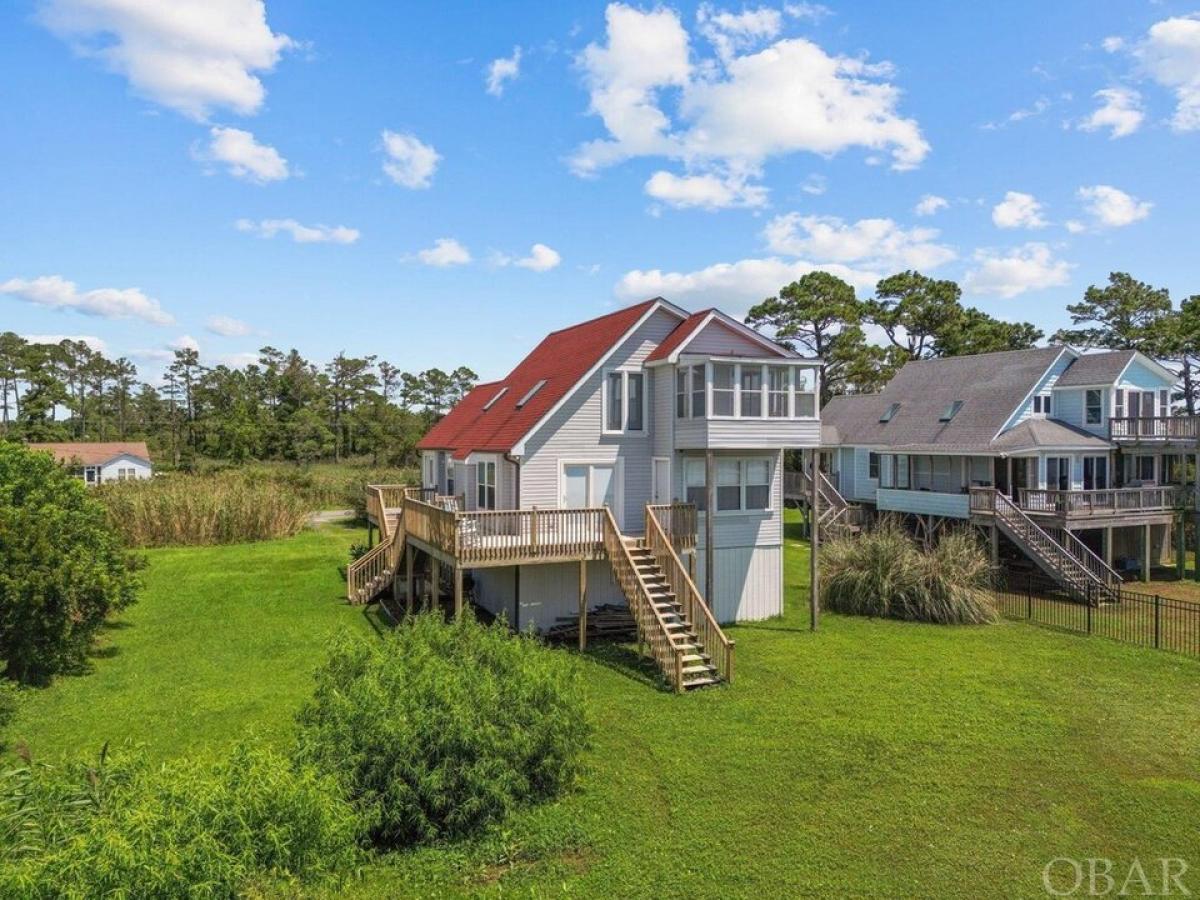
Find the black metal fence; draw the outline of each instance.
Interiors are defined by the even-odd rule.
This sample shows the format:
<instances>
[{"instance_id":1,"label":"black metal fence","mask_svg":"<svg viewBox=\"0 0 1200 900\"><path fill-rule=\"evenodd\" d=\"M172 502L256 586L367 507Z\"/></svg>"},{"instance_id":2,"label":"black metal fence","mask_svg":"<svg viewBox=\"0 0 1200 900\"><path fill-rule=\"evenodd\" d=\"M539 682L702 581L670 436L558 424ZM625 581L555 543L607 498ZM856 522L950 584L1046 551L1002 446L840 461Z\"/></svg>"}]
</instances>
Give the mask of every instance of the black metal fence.
<instances>
[{"instance_id":1,"label":"black metal fence","mask_svg":"<svg viewBox=\"0 0 1200 900\"><path fill-rule=\"evenodd\" d=\"M999 575L995 591L997 610L1004 617L1083 634L1097 635L1141 646L1200 657L1200 603L1186 601L1121 589L1114 594L1097 588L1082 599L1072 596L1052 580L1042 574L1010 572Z\"/></svg>"}]
</instances>

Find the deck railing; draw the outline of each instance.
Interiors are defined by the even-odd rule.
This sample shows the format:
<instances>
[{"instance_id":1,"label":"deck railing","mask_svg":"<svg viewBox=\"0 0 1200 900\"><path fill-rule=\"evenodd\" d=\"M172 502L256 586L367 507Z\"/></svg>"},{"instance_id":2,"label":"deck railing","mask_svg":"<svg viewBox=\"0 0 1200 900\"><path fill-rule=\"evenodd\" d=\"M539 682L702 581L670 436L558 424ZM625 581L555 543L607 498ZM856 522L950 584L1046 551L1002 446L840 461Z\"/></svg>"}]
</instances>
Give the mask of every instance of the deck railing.
<instances>
[{"instance_id":1,"label":"deck railing","mask_svg":"<svg viewBox=\"0 0 1200 900\"><path fill-rule=\"evenodd\" d=\"M1169 485L1161 486L1099 490L1061 490L1019 489L1018 503L1027 512L1075 516L1102 516L1126 513L1171 511L1190 507L1194 501L1194 489L1185 487Z\"/></svg>"},{"instance_id":2,"label":"deck railing","mask_svg":"<svg viewBox=\"0 0 1200 900\"><path fill-rule=\"evenodd\" d=\"M1170 416L1118 417L1109 419L1109 437L1115 440L1177 440L1191 442L1200 441L1200 416L1191 416Z\"/></svg>"},{"instance_id":3,"label":"deck railing","mask_svg":"<svg viewBox=\"0 0 1200 900\"><path fill-rule=\"evenodd\" d=\"M645 543L667 580L668 586L682 607L683 616L696 636L703 651L724 680L732 683L734 654L734 642L725 635L697 587L674 549L672 539L662 526L653 508L648 506L645 515Z\"/></svg>"},{"instance_id":4,"label":"deck railing","mask_svg":"<svg viewBox=\"0 0 1200 900\"><path fill-rule=\"evenodd\" d=\"M449 550L465 565L496 564L533 558L562 558L575 559L602 555L604 547L604 508L579 508L542 510L535 508L527 510L475 511L455 514L456 542Z\"/></svg>"},{"instance_id":5,"label":"deck railing","mask_svg":"<svg viewBox=\"0 0 1200 900\"><path fill-rule=\"evenodd\" d=\"M603 508L603 545L610 562L614 576L626 599L637 627L639 645L648 648L657 665L676 692L684 691L683 661L684 651L674 645L664 619L653 603L647 586L639 573L625 540L610 509Z\"/></svg>"},{"instance_id":6,"label":"deck railing","mask_svg":"<svg viewBox=\"0 0 1200 900\"><path fill-rule=\"evenodd\" d=\"M647 504L646 509L647 516L652 516L677 551L691 551L697 547L697 530L698 524L696 505L689 503L673 503L671 504Z\"/></svg>"}]
</instances>

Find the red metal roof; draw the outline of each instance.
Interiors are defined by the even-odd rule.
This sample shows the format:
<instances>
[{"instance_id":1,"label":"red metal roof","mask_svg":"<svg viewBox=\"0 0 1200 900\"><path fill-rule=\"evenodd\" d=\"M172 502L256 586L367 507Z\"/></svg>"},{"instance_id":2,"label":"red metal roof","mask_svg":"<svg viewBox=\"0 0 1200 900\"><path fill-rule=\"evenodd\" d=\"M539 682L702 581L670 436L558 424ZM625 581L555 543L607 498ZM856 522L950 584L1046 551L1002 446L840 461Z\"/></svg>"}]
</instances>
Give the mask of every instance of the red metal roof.
<instances>
[{"instance_id":1,"label":"red metal roof","mask_svg":"<svg viewBox=\"0 0 1200 900\"><path fill-rule=\"evenodd\" d=\"M476 386L427 433L417 445L419 449L451 450L455 458L463 459L473 451L508 452L523 439L533 426L588 373L638 320L658 302L655 298L550 334L504 379ZM521 407L516 406L536 384L544 379L545 384ZM488 410L482 408L503 388L509 388Z\"/></svg>"},{"instance_id":2,"label":"red metal roof","mask_svg":"<svg viewBox=\"0 0 1200 900\"><path fill-rule=\"evenodd\" d=\"M652 362L666 358L698 329L714 309L710 308L692 314L685 320L679 324L647 358L646 362Z\"/></svg>"}]
</instances>

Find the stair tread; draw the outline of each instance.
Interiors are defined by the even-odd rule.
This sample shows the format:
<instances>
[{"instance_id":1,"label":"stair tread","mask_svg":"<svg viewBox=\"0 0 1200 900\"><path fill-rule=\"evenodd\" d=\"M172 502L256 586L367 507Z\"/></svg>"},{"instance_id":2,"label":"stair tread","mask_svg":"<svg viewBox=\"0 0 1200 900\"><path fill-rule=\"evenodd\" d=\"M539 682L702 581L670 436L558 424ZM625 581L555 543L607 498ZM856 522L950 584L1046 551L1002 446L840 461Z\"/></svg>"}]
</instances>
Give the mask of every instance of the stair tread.
<instances>
[{"instance_id":1,"label":"stair tread","mask_svg":"<svg viewBox=\"0 0 1200 900\"><path fill-rule=\"evenodd\" d=\"M720 679L716 677L702 677L689 680L685 680L683 685L685 689L697 688L720 683Z\"/></svg>"}]
</instances>

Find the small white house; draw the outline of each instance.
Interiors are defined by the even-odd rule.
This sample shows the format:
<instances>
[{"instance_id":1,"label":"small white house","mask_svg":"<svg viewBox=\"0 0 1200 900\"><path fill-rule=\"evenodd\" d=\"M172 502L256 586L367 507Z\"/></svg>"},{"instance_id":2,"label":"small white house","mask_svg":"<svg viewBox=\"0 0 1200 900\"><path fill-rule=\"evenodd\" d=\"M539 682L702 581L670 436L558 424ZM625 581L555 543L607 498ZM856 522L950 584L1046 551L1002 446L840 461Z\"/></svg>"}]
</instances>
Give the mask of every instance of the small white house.
<instances>
[{"instance_id":1,"label":"small white house","mask_svg":"<svg viewBox=\"0 0 1200 900\"><path fill-rule=\"evenodd\" d=\"M74 474L90 486L107 482L149 478L152 474L152 465L146 442L64 442L60 443L29 443L30 449L49 452L61 463L72 468Z\"/></svg>"}]
</instances>

